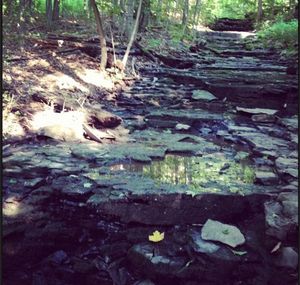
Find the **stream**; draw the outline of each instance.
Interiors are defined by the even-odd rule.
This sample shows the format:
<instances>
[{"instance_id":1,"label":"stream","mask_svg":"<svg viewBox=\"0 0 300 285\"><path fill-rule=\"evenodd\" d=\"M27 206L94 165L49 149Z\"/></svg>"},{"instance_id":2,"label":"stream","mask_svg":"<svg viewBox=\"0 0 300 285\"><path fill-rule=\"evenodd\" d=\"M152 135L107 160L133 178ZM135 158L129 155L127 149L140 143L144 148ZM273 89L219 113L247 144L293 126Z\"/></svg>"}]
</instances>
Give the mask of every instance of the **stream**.
<instances>
[{"instance_id":1,"label":"stream","mask_svg":"<svg viewBox=\"0 0 300 285\"><path fill-rule=\"evenodd\" d=\"M287 64L269 50L246 50L239 32L203 32L199 35L206 39L208 46L219 49L220 53L214 54L199 50L190 53L188 69L184 58L171 59L173 64L139 68L140 79L118 94L116 104L109 106L109 110L123 119L122 124L127 131L124 140L101 144L88 140L77 142L45 139L14 143L3 146L3 284L57 285L92 284L111 285L165 285L169 284L188 285L238 285L297 284L298 274L298 115L298 88L297 77L286 73ZM165 234L160 242L150 242L149 237L155 230ZM225 228L218 236L218 222Z\"/></svg>"}]
</instances>

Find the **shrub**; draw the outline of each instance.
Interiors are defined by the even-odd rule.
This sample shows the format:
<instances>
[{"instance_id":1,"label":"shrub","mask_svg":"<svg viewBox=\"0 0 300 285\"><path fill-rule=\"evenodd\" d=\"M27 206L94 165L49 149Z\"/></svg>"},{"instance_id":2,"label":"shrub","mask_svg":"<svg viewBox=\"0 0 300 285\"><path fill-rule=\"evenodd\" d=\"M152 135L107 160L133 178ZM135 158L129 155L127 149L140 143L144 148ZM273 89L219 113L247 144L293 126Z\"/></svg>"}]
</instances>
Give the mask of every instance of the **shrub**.
<instances>
[{"instance_id":1,"label":"shrub","mask_svg":"<svg viewBox=\"0 0 300 285\"><path fill-rule=\"evenodd\" d=\"M286 22L280 21L273 24L262 27L262 29L258 32L258 36L267 46L271 45L275 47L276 48L281 48L286 49L293 50L297 49L298 41L298 20L291 20L293 21Z\"/></svg>"}]
</instances>

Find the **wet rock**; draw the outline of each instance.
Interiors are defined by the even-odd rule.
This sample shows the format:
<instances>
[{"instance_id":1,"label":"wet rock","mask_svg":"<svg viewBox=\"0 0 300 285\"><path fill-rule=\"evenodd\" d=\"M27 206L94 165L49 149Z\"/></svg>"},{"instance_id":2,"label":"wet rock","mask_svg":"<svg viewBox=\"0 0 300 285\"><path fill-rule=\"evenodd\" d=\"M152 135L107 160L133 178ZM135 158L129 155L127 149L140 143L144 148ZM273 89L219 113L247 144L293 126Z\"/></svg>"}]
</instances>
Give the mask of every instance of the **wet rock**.
<instances>
[{"instance_id":1,"label":"wet rock","mask_svg":"<svg viewBox=\"0 0 300 285\"><path fill-rule=\"evenodd\" d=\"M146 280L138 281L137 281L132 285L154 285L156 284L151 281L152 280L147 279Z\"/></svg>"},{"instance_id":2,"label":"wet rock","mask_svg":"<svg viewBox=\"0 0 300 285\"><path fill-rule=\"evenodd\" d=\"M298 116L294 116L290 118L281 118L280 120L280 124L285 127L289 130L295 132L299 131L298 130Z\"/></svg>"},{"instance_id":3,"label":"wet rock","mask_svg":"<svg viewBox=\"0 0 300 285\"><path fill-rule=\"evenodd\" d=\"M275 237L280 240L284 240L286 239L288 234L292 235L296 233L296 229L297 225L294 221L287 217L283 215L283 208L281 204L277 202L271 201L264 204L265 210L266 232L266 234L270 236Z\"/></svg>"},{"instance_id":4,"label":"wet rock","mask_svg":"<svg viewBox=\"0 0 300 285\"><path fill-rule=\"evenodd\" d=\"M294 158L280 157L276 159L275 164L279 173L285 173L290 175L296 178L298 177L298 160Z\"/></svg>"},{"instance_id":5,"label":"wet rock","mask_svg":"<svg viewBox=\"0 0 300 285\"><path fill-rule=\"evenodd\" d=\"M83 274L88 274L96 270L95 264L92 262L88 260L84 260L79 258L74 258L70 261L72 262L74 271Z\"/></svg>"},{"instance_id":6,"label":"wet rock","mask_svg":"<svg viewBox=\"0 0 300 285\"><path fill-rule=\"evenodd\" d=\"M275 157L278 155L275 150L277 150L281 148L287 148L288 146L288 142L282 139L278 138L272 137L268 135L260 133L245 132L238 135L238 137L239 137L247 142L257 151L263 154L267 154L268 155L269 154L262 151L274 152Z\"/></svg>"},{"instance_id":7,"label":"wet rock","mask_svg":"<svg viewBox=\"0 0 300 285\"><path fill-rule=\"evenodd\" d=\"M282 201L283 210L283 214L288 217L292 220L294 224L298 224L298 201L294 200L294 201L289 200L286 200Z\"/></svg>"},{"instance_id":8,"label":"wet rock","mask_svg":"<svg viewBox=\"0 0 300 285\"><path fill-rule=\"evenodd\" d=\"M276 117L272 115L266 114L256 114L258 115L253 115L252 114L251 119L253 122L266 123L274 123L276 121Z\"/></svg>"},{"instance_id":9,"label":"wet rock","mask_svg":"<svg viewBox=\"0 0 300 285\"><path fill-rule=\"evenodd\" d=\"M196 252L205 253L212 253L217 251L217 250L221 247L211 242L206 241L201 238L201 233L194 230L190 230L192 231L189 234L190 238L191 236L192 243L192 247Z\"/></svg>"},{"instance_id":10,"label":"wet rock","mask_svg":"<svg viewBox=\"0 0 300 285\"><path fill-rule=\"evenodd\" d=\"M29 179L25 180L24 185L26 187L35 189L41 186L45 183L45 179L43 178L36 178L32 179Z\"/></svg>"},{"instance_id":11,"label":"wet rock","mask_svg":"<svg viewBox=\"0 0 300 285\"><path fill-rule=\"evenodd\" d=\"M228 245L232 247L236 247L237 246L245 243L245 238L238 228L234 226L230 225L224 224L220 222L208 219L206 223L204 225L201 232L201 238L205 240L209 240L218 241Z\"/></svg>"},{"instance_id":12,"label":"wet rock","mask_svg":"<svg viewBox=\"0 0 300 285\"><path fill-rule=\"evenodd\" d=\"M160 126L154 125L159 122L161 123L165 121L168 122L173 122L172 128L173 127L174 127L179 123L183 124L192 125L195 123L207 122L214 121L219 121L223 120L223 116L219 114L215 113L207 112L206 110L198 109L200 110L194 109L193 111L189 110L188 111L182 110L167 110L161 109L161 110L153 112L145 117L145 119L149 125L154 127L158 127Z\"/></svg>"},{"instance_id":13,"label":"wet rock","mask_svg":"<svg viewBox=\"0 0 300 285\"><path fill-rule=\"evenodd\" d=\"M275 263L278 266L287 268L292 269L297 269L298 267L298 253L291 247L283 247L280 251L279 256L276 258Z\"/></svg>"},{"instance_id":14,"label":"wet rock","mask_svg":"<svg viewBox=\"0 0 300 285\"><path fill-rule=\"evenodd\" d=\"M271 109L255 108L250 108L236 107L236 110L239 112L255 115L261 114L268 115L274 115L279 111L277 110Z\"/></svg>"},{"instance_id":15,"label":"wet rock","mask_svg":"<svg viewBox=\"0 0 300 285\"><path fill-rule=\"evenodd\" d=\"M71 176L63 177L59 177L52 182L52 188L61 192L61 193L73 196L78 196L87 194L91 193L93 188L96 184L91 180L85 177L82 177L74 175L69 175Z\"/></svg>"},{"instance_id":16,"label":"wet rock","mask_svg":"<svg viewBox=\"0 0 300 285\"><path fill-rule=\"evenodd\" d=\"M179 131L184 130L188 130L192 127L190 125L182 124L178 123L180 124L176 124L175 129Z\"/></svg>"},{"instance_id":17,"label":"wet rock","mask_svg":"<svg viewBox=\"0 0 300 285\"><path fill-rule=\"evenodd\" d=\"M215 100L218 98L216 97L211 93L205 90L194 90L192 94L192 99L196 100L200 100L209 101Z\"/></svg>"},{"instance_id":18,"label":"wet rock","mask_svg":"<svg viewBox=\"0 0 300 285\"><path fill-rule=\"evenodd\" d=\"M60 265L67 261L68 260L68 256L65 251L61 250L60 250L58 251L57 251L51 255L46 258L46 262L49 262L55 265Z\"/></svg>"},{"instance_id":19,"label":"wet rock","mask_svg":"<svg viewBox=\"0 0 300 285\"><path fill-rule=\"evenodd\" d=\"M175 277L179 270L183 267L187 260L182 257L173 257L167 256L164 252L153 245L147 243L135 244L129 251L128 254L128 259L133 266L143 272L145 275L150 277L159 276Z\"/></svg>"},{"instance_id":20,"label":"wet rock","mask_svg":"<svg viewBox=\"0 0 300 285\"><path fill-rule=\"evenodd\" d=\"M263 185L274 185L278 183L278 179L277 175L273 172L269 171L256 171L255 174L256 182Z\"/></svg>"}]
</instances>

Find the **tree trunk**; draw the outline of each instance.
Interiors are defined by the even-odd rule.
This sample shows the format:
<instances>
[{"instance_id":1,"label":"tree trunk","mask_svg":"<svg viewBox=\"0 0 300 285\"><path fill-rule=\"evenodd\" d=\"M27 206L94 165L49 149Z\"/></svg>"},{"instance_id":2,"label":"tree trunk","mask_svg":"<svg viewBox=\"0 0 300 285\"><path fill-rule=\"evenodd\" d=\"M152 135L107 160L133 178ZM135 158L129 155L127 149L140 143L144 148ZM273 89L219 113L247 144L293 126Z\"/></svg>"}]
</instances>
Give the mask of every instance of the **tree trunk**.
<instances>
[{"instance_id":1,"label":"tree trunk","mask_svg":"<svg viewBox=\"0 0 300 285\"><path fill-rule=\"evenodd\" d=\"M125 11L124 15L125 13L125 33L128 39L130 39L130 33L132 29L133 23L134 5L135 0L127 0L127 2Z\"/></svg>"},{"instance_id":2,"label":"tree trunk","mask_svg":"<svg viewBox=\"0 0 300 285\"><path fill-rule=\"evenodd\" d=\"M100 42L101 54L101 58L100 69L104 71L107 63L107 51L105 35L104 33L103 26L99 11L96 4L95 0L90 0L91 5L94 12L95 19Z\"/></svg>"},{"instance_id":3,"label":"tree trunk","mask_svg":"<svg viewBox=\"0 0 300 285\"><path fill-rule=\"evenodd\" d=\"M202 1L198 0L196 1L195 10L193 16L192 24L194 29L195 27L195 25L199 23L196 22L197 17L198 18L197 16L200 11L200 2Z\"/></svg>"},{"instance_id":4,"label":"tree trunk","mask_svg":"<svg viewBox=\"0 0 300 285\"><path fill-rule=\"evenodd\" d=\"M47 26L50 27L52 23L52 0L46 0L46 12L47 22Z\"/></svg>"},{"instance_id":5,"label":"tree trunk","mask_svg":"<svg viewBox=\"0 0 300 285\"><path fill-rule=\"evenodd\" d=\"M143 0L142 3L141 15L139 25L139 29L140 31L144 31L147 26L148 26L150 18L151 9L150 5L150 0Z\"/></svg>"},{"instance_id":6,"label":"tree trunk","mask_svg":"<svg viewBox=\"0 0 300 285\"><path fill-rule=\"evenodd\" d=\"M54 0L53 11L52 20L54 21L58 21L59 19L59 12L60 0Z\"/></svg>"},{"instance_id":7,"label":"tree trunk","mask_svg":"<svg viewBox=\"0 0 300 285\"><path fill-rule=\"evenodd\" d=\"M259 23L262 19L263 12L262 5L262 0L258 0L258 5L257 16L257 20Z\"/></svg>"},{"instance_id":8,"label":"tree trunk","mask_svg":"<svg viewBox=\"0 0 300 285\"><path fill-rule=\"evenodd\" d=\"M182 26L185 27L186 27L186 26L188 22L189 6L189 0L185 0L184 3L183 11L182 20Z\"/></svg>"},{"instance_id":9,"label":"tree trunk","mask_svg":"<svg viewBox=\"0 0 300 285\"><path fill-rule=\"evenodd\" d=\"M124 57L122 61L124 70L125 70L129 54L131 47L135 39L138 29L139 20L141 12L142 2L142 0L140 0L139 3L137 14L134 26L129 43L128 44Z\"/></svg>"}]
</instances>

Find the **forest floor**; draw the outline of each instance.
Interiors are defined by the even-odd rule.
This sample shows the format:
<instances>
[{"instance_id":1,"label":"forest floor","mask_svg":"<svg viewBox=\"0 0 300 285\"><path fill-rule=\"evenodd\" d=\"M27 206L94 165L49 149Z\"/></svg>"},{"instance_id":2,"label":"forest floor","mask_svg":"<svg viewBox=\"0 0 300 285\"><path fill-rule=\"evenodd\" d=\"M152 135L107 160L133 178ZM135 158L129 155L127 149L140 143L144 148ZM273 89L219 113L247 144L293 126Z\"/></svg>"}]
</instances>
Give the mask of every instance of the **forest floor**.
<instances>
[{"instance_id":1,"label":"forest floor","mask_svg":"<svg viewBox=\"0 0 300 285\"><path fill-rule=\"evenodd\" d=\"M65 22L61 30L40 37L37 33L24 37L21 50L14 48L14 39L7 40L4 46L3 105L3 228L4 281L6 285L23 283L28 284L183 284L230 284L296 284L298 260L298 202L298 82L290 60L283 58L274 50L263 48L252 33L240 32L221 32L204 29L197 32L197 38L193 43L172 41L172 37L160 27L152 28L139 37L131 52L126 74L113 64L113 50L109 43L109 67L106 73L99 72L99 42L84 24ZM120 60L126 48L115 34L115 53ZM156 230L165 233L156 244L150 241L149 237Z\"/></svg>"}]
</instances>

